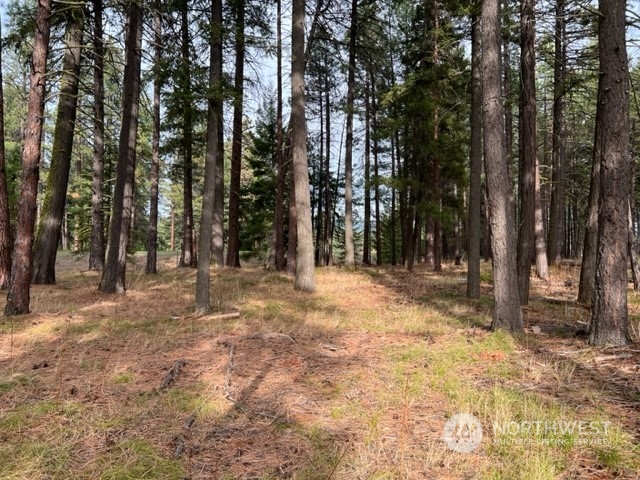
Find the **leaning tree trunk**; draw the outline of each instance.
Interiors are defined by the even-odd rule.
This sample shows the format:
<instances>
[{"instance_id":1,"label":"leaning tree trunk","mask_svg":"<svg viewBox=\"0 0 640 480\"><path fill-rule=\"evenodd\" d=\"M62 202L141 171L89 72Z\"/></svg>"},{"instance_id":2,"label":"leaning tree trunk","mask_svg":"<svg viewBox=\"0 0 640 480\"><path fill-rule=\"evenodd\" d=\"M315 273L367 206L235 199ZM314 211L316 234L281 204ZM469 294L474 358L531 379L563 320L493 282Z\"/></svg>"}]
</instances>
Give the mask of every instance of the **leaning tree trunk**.
<instances>
[{"instance_id":1,"label":"leaning tree trunk","mask_svg":"<svg viewBox=\"0 0 640 480\"><path fill-rule=\"evenodd\" d=\"M481 50L480 46L481 26L480 19L475 13L472 17L472 67L472 83L470 121L470 191L469 196L468 243L467 297L475 299L480 298L480 263L481 225L482 185L481 181L482 167L482 88L481 65Z\"/></svg>"},{"instance_id":2,"label":"leaning tree trunk","mask_svg":"<svg viewBox=\"0 0 640 480\"><path fill-rule=\"evenodd\" d=\"M245 47L244 31L245 19L245 9L244 0L236 0L235 5L236 10L235 43L236 52L235 67L235 88L233 104L234 109L231 163L231 171L229 195L228 239L226 265L230 267L240 267L240 199L243 133L243 102Z\"/></svg>"},{"instance_id":3,"label":"leaning tree trunk","mask_svg":"<svg viewBox=\"0 0 640 480\"><path fill-rule=\"evenodd\" d=\"M196 278L196 311L207 314L210 310L210 268L214 203L214 191L217 159L219 155L218 125L222 120L220 91L222 56L222 0L212 0L211 9L210 59L209 78L209 95L207 125L207 141L205 161L204 186L200 227L200 240L198 244L198 255L199 259Z\"/></svg>"},{"instance_id":4,"label":"leaning tree trunk","mask_svg":"<svg viewBox=\"0 0 640 480\"><path fill-rule=\"evenodd\" d=\"M39 0L36 13L36 24L30 74L30 87L22 155L22 172L18 219L7 301L4 313L8 315L25 314L29 312L32 253L37 207L37 197L41 152L47 59L51 24L51 0Z\"/></svg>"},{"instance_id":5,"label":"leaning tree trunk","mask_svg":"<svg viewBox=\"0 0 640 480\"><path fill-rule=\"evenodd\" d=\"M153 86L153 110L152 159L150 177L150 193L149 224L148 228L146 274L157 274L158 220L159 175L160 165L160 105L161 85L160 72L162 57L162 18L160 0L155 0L154 27L154 69L155 67Z\"/></svg>"},{"instance_id":6,"label":"leaning tree trunk","mask_svg":"<svg viewBox=\"0 0 640 480\"><path fill-rule=\"evenodd\" d=\"M103 191L104 141L104 55L103 32L103 7L102 0L94 0L94 35L93 40L94 44L93 59L94 106L93 131L93 157L92 166L93 170L91 203L92 207L92 223L91 242L89 260L89 269L99 271L104 268L105 254L104 222L102 201Z\"/></svg>"},{"instance_id":7,"label":"leaning tree trunk","mask_svg":"<svg viewBox=\"0 0 640 480\"><path fill-rule=\"evenodd\" d=\"M626 1L612 0L600 0L599 43L600 74L598 79L601 85L598 110L602 110L603 138L600 154L600 191L598 217L598 243L596 259L595 291L590 330L589 345L624 345L629 341L627 299L628 223L630 183L629 126L629 83L625 33Z\"/></svg>"},{"instance_id":8,"label":"leaning tree trunk","mask_svg":"<svg viewBox=\"0 0 640 480\"><path fill-rule=\"evenodd\" d=\"M305 62L304 51L304 32L305 0L293 0L292 23L292 68L291 72L292 104L292 136L293 179L295 186L295 199L297 214L297 233L296 272L294 286L296 290L311 292L315 290L313 238L311 216L307 152L307 142L305 108L304 81Z\"/></svg>"},{"instance_id":9,"label":"leaning tree trunk","mask_svg":"<svg viewBox=\"0 0 640 480\"><path fill-rule=\"evenodd\" d=\"M5 145L3 79L0 67L0 289L7 289L10 280L11 262L10 227L10 220L8 196L6 168ZM2 46L0 43L0 66L2 63ZM1 17L0 20L0 38L2 38L1 33Z\"/></svg>"},{"instance_id":10,"label":"leaning tree trunk","mask_svg":"<svg viewBox=\"0 0 640 480\"><path fill-rule=\"evenodd\" d=\"M482 8L483 83L484 139L485 165L492 237L491 242L493 257L494 297L495 301L492 325L492 329L504 329L515 333L523 329L518 291L514 286L518 283L516 253L516 233L510 173L506 148L500 74L500 0L484 0Z\"/></svg>"},{"instance_id":11,"label":"leaning tree trunk","mask_svg":"<svg viewBox=\"0 0 640 480\"><path fill-rule=\"evenodd\" d=\"M66 22L65 46L60 85L59 103L54 133L54 138L51 156L51 161L44 198L40 214L40 219L35 240L32 276L32 284L55 284L55 266L65 208L75 129L81 61L83 21L84 14L80 8L72 8L66 12Z\"/></svg>"},{"instance_id":12,"label":"leaning tree trunk","mask_svg":"<svg viewBox=\"0 0 640 480\"><path fill-rule=\"evenodd\" d=\"M128 21L125 49L126 64L124 70L122 106L122 122L119 143L115 182L109 231L109 239L107 257L100 284L99 290L106 293L124 293L126 288L126 259L133 204L135 163L136 163L136 138L137 134L140 88L141 52L143 22L142 7L137 0L132 0L128 7Z\"/></svg>"},{"instance_id":13,"label":"leaning tree trunk","mask_svg":"<svg viewBox=\"0 0 640 480\"><path fill-rule=\"evenodd\" d=\"M534 248L535 224L535 190L537 146L536 123L535 66L535 19L534 8L535 0L523 0L521 4L521 64L520 123L520 170L519 174L520 218L517 252L519 296L521 305L528 304L529 296L531 261Z\"/></svg>"}]
</instances>

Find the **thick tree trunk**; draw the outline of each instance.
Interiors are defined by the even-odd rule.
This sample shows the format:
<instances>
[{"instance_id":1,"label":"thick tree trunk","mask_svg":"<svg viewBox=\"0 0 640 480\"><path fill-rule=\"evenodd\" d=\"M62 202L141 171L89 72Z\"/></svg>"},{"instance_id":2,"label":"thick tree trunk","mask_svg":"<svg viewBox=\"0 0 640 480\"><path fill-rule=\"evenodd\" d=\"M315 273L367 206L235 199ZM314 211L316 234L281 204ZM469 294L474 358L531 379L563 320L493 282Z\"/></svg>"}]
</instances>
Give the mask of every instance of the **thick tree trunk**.
<instances>
[{"instance_id":1,"label":"thick tree trunk","mask_svg":"<svg viewBox=\"0 0 640 480\"><path fill-rule=\"evenodd\" d=\"M289 177L289 195L288 228L288 242L287 259L286 263L287 271L290 275L295 275L297 267L297 227L298 223L297 216L296 192L294 178L294 172L291 170ZM287 158L290 158L291 147L287 148Z\"/></svg>"},{"instance_id":2,"label":"thick tree trunk","mask_svg":"<svg viewBox=\"0 0 640 480\"><path fill-rule=\"evenodd\" d=\"M152 159L150 175L150 207L148 233L148 244L146 268L146 274L157 274L158 220L159 175L160 163L160 103L161 87L160 72L162 56L162 18L160 0L155 0L154 25L154 64L155 72L153 86L153 123L152 146Z\"/></svg>"},{"instance_id":3,"label":"thick tree trunk","mask_svg":"<svg viewBox=\"0 0 640 480\"><path fill-rule=\"evenodd\" d=\"M295 201L297 213L297 224L296 273L294 283L294 289L312 293L315 289L313 242L307 154L307 140L305 110L304 76L305 70L304 44L305 0L293 0L292 19L292 68L291 72L292 126L292 141L293 179L295 187Z\"/></svg>"},{"instance_id":4,"label":"thick tree trunk","mask_svg":"<svg viewBox=\"0 0 640 480\"><path fill-rule=\"evenodd\" d=\"M25 314L29 312L32 251L36 218L38 188L45 95L45 84L48 48L51 23L51 0L39 0L36 12L36 24L31 64L29 98L22 154L22 172L18 219L7 300L4 313L8 315Z\"/></svg>"},{"instance_id":5,"label":"thick tree trunk","mask_svg":"<svg viewBox=\"0 0 640 480\"><path fill-rule=\"evenodd\" d=\"M504 123L500 74L500 0L485 0L482 5L483 87L483 114L485 164L492 239L494 290L494 308L492 328L518 332L523 330L518 290L514 286L518 282L516 255L516 235L510 171L505 143Z\"/></svg>"},{"instance_id":6,"label":"thick tree trunk","mask_svg":"<svg viewBox=\"0 0 640 480\"><path fill-rule=\"evenodd\" d=\"M3 80L1 68L0 69L0 289L7 289L10 280L11 262L10 227L10 219L6 167L5 144L4 111L4 103ZM0 43L0 65L2 65L2 46ZM1 24L0 27L0 38L2 38L1 31ZM0 25L2 21L0 17Z\"/></svg>"},{"instance_id":7,"label":"thick tree trunk","mask_svg":"<svg viewBox=\"0 0 640 480\"><path fill-rule=\"evenodd\" d=\"M245 58L245 0L235 0L235 7L236 11L235 42L236 55L235 62L235 75L234 84L235 92L233 105L234 109L230 183L229 196L229 203L228 238L226 263L227 267L240 267L240 226L239 222L240 212L240 198L243 136L244 64Z\"/></svg>"},{"instance_id":8,"label":"thick tree trunk","mask_svg":"<svg viewBox=\"0 0 640 480\"><path fill-rule=\"evenodd\" d=\"M468 259L467 282L467 297L475 299L480 298L480 260L481 230L482 182L481 178L482 170L482 112L481 39L481 26L480 19L475 13L472 17L472 66L472 84L470 122L471 133L470 142L470 181L468 231Z\"/></svg>"},{"instance_id":9,"label":"thick tree trunk","mask_svg":"<svg viewBox=\"0 0 640 480\"><path fill-rule=\"evenodd\" d=\"M346 116L345 177L345 266L353 266L355 261L355 252L353 232L353 210L352 173L353 169L352 165L353 161L353 123L355 88L356 48L356 33L358 4L357 0L352 0L351 11L351 21L349 33L349 54L347 87Z\"/></svg>"},{"instance_id":10,"label":"thick tree trunk","mask_svg":"<svg viewBox=\"0 0 640 480\"><path fill-rule=\"evenodd\" d=\"M91 200L92 210L92 220L91 243L89 259L89 269L99 271L104 268L105 254L105 243L103 209L102 203L103 191L102 185L103 181L104 153L105 148L104 141L104 55L103 32L103 7L102 0L94 0L94 33L93 40L94 44L93 61L94 104L93 133L94 141L92 166L93 170L92 181L92 196Z\"/></svg>"},{"instance_id":11,"label":"thick tree trunk","mask_svg":"<svg viewBox=\"0 0 640 480\"><path fill-rule=\"evenodd\" d=\"M627 299L628 231L630 180L629 133L629 83L625 33L625 21L626 1L612 0L600 0L599 36L600 82L600 93L598 110L602 110L603 140L600 153L600 191L598 217L598 244L596 258L595 291L590 330L589 344L594 345L624 345L629 341Z\"/></svg>"},{"instance_id":12,"label":"thick tree trunk","mask_svg":"<svg viewBox=\"0 0 640 480\"><path fill-rule=\"evenodd\" d=\"M32 276L32 284L55 284L55 265L61 234L63 217L65 209L75 129L75 122L77 109L82 45L83 13L81 9L73 8L66 13L65 47L63 60L57 116L54 131L54 138L51 155L51 160L40 218L34 245L34 252Z\"/></svg>"},{"instance_id":13,"label":"thick tree trunk","mask_svg":"<svg viewBox=\"0 0 640 480\"><path fill-rule=\"evenodd\" d=\"M603 141L604 125L602 117L603 109L597 109L596 113L594 141L589 198L584 238L578 295L577 302L586 306L592 306L595 289L596 256L598 241L598 206L600 195L600 185L601 181L600 172L600 160ZM601 90L603 86L599 81L597 99L600 106Z\"/></svg>"},{"instance_id":14,"label":"thick tree trunk","mask_svg":"<svg viewBox=\"0 0 640 480\"><path fill-rule=\"evenodd\" d=\"M205 160L204 185L198 249L199 262L197 266L196 281L196 311L207 314L210 310L210 266L211 262L214 212L214 199L215 179L218 157L223 154L219 151L219 124L222 120L221 115L222 102L220 96L222 53L222 0L212 0L211 7L210 61L209 76L209 90L207 124L207 142Z\"/></svg>"},{"instance_id":15,"label":"thick tree trunk","mask_svg":"<svg viewBox=\"0 0 640 480\"><path fill-rule=\"evenodd\" d=\"M535 67L535 17L534 8L535 0L522 0L521 5L521 66L520 81L521 85L520 96L520 139L519 143L520 157L519 185L520 207L520 224L519 228L517 252L519 295L521 305L528 305L529 295L531 263L535 237L535 198L537 143L536 120Z\"/></svg>"},{"instance_id":16,"label":"thick tree trunk","mask_svg":"<svg viewBox=\"0 0 640 480\"><path fill-rule=\"evenodd\" d=\"M565 177L565 105L564 101L565 89L566 49L565 32L566 28L565 9L565 0L556 0L556 7L554 69L554 95L553 118L552 147L552 182L551 203L549 215L548 244L548 261L554 264L563 256L564 235L565 195L564 189Z\"/></svg>"},{"instance_id":17,"label":"thick tree trunk","mask_svg":"<svg viewBox=\"0 0 640 480\"><path fill-rule=\"evenodd\" d=\"M99 287L100 291L107 293L124 293L126 289L126 265L127 249L133 204L135 164L136 160L136 142L138 123L140 84L142 32L143 26L142 6L134 0L127 6L128 14L127 36L125 46L125 55L126 61L124 70L122 108L122 122L119 143L117 165L110 225L107 258Z\"/></svg>"}]
</instances>

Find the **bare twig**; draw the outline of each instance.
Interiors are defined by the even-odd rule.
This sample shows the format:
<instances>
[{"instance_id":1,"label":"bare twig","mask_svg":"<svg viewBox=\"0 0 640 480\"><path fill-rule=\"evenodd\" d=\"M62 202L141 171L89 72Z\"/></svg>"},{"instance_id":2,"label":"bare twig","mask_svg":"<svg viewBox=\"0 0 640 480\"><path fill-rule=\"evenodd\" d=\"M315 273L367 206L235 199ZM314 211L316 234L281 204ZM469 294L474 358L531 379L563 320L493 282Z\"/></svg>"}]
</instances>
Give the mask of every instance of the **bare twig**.
<instances>
[{"instance_id":1,"label":"bare twig","mask_svg":"<svg viewBox=\"0 0 640 480\"><path fill-rule=\"evenodd\" d=\"M180 374L183 367L188 363L183 359L178 359L174 364L169 370L165 376L162 384L160 390L166 389L170 384L174 382Z\"/></svg>"}]
</instances>

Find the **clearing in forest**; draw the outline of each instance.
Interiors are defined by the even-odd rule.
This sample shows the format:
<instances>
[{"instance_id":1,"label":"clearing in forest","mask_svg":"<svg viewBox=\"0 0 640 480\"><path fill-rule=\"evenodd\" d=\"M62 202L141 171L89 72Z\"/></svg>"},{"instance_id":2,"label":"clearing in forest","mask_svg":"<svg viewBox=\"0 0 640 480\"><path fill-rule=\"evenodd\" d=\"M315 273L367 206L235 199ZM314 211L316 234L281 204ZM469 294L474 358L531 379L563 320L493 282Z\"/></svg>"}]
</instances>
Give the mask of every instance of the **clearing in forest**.
<instances>
[{"instance_id":1,"label":"clearing in forest","mask_svg":"<svg viewBox=\"0 0 640 480\"><path fill-rule=\"evenodd\" d=\"M626 348L590 348L581 334L590 313L574 304L577 271L570 267L555 269L551 282L535 282L531 304L523 310L527 334L520 339L489 330L491 304L490 275L486 271L481 301L465 299L465 270L449 265L438 275L418 267L411 274L399 268L317 269L317 292L311 295L293 292L291 277L265 269L215 270L212 277L212 291L219 313L204 318L193 315L195 270L176 268L169 258L157 276L146 276L135 262L129 268L130 289L125 296L108 295L97 292L98 274L82 270L87 262L64 255L58 273L58 286L33 286L31 315L0 319L0 479L285 479L577 479L640 478L640 346L637 342ZM442 438L446 423L459 412L475 416L482 428L481 442L468 454L452 450ZM640 296L629 294L635 339L640 328ZM446 439L465 441L465 432L454 429Z\"/></svg>"}]
</instances>

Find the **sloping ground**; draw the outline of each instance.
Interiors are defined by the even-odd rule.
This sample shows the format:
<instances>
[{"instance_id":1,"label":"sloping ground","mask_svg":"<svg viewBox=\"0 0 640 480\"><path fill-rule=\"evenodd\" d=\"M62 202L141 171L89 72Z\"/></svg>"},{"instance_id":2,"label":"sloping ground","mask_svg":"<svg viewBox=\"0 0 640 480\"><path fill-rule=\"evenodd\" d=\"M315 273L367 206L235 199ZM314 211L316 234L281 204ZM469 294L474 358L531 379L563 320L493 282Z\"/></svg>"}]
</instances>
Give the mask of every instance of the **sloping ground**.
<instances>
[{"instance_id":1,"label":"sloping ground","mask_svg":"<svg viewBox=\"0 0 640 480\"><path fill-rule=\"evenodd\" d=\"M592 349L578 334L589 313L573 305L575 270L557 270L551 283L536 282L533 301L525 310L527 336L518 339L486 330L490 320L490 286L485 284L480 302L464 299L464 270L452 268L438 275L419 268L413 273L391 268L317 270L318 291L311 296L294 292L289 277L264 269L216 270L211 282L218 313L204 318L192 315L195 271L175 268L174 258L167 258L159 276L145 276L134 262L129 269L130 289L124 297L97 293L98 274L82 270L87 262L63 256L56 286L35 286L32 292L32 315L0 319L0 479L142 479L285 478L308 479L406 479L441 478L548 479L640 478L640 344L623 349ZM479 447L469 454L449 450L442 437L446 420L460 412L472 413L481 422L484 435ZM632 314L637 314L639 300L630 292ZM218 316L238 311L237 319Z\"/></svg>"}]
</instances>

